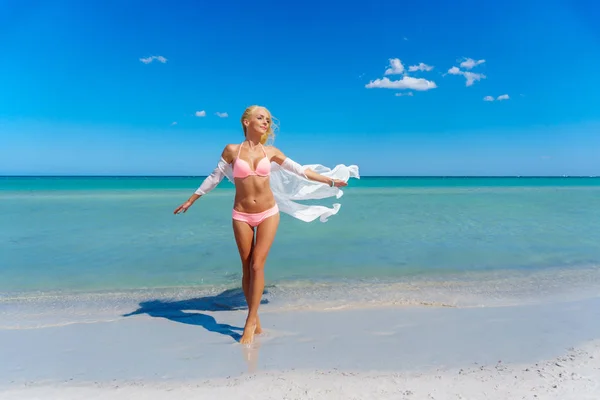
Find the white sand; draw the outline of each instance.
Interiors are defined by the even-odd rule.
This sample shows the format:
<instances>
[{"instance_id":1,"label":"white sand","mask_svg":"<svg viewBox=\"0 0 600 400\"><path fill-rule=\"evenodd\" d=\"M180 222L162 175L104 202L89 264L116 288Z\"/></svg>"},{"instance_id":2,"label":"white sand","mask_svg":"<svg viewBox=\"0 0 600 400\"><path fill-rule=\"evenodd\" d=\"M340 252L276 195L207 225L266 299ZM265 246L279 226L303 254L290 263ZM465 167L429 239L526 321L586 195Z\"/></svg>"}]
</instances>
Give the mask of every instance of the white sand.
<instances>
[{"instance_id":1,"label":"white sand","mask_svg":"<svg viewBox=\"0 0 600 400\"><path fill-rule=\"evenodd\" d=\"M264 313L262 319L267 332L250 348L239 345L233 338L244 320L244 311L201 313L187 309L189 317L165 318L137 315L112 321L36 329L0 330L0 399L8 399L255 399L600 399L600 299L567 303L489 308L389 308L322 312Z\"/></svg>"},{"instance_id":2,"label":"white sand","mask_svg":"<svg viewBox=\"0 0 600 400\"><path fill-rule=\"evenodd\" d=\"M2 393L2 398L7 400L26 399L167 399L319 399L404 399L419 400L480 399L524 399L597 400L600 396L600 343L596 342L583 349L570 351L562 357L541 363L509 365L498 363L494 365L418 373L381 373L326 371L309 371L265 373L237 378L206 381L175 383L147 383L139 382L90 384L86 385L69 384L15 389Z\"/></svg>"}]
</instances>

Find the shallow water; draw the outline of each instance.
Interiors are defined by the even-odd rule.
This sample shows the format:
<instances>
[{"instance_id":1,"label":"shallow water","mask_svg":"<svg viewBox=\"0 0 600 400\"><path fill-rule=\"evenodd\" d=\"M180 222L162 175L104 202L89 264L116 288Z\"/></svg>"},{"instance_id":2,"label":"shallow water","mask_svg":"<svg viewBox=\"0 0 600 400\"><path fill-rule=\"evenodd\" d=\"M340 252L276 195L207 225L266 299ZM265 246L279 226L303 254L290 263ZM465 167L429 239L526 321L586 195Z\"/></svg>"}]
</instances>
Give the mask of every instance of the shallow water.
<instances>
[{"instance_id":1,"label":"shallow water","mask_svg":"<svg viewBox=\"0 0 600 400\"><path fill-rule=\"evenodd\" d=\"M342 211L327 222L304 223L284 215L266 267L266 277L271 304L288 307L307 307L317 303L338 306L365 303L392 303L487 304L496 299L534 299L543 295L595 294L600 257L600 178L364 178L352 181L340 200ZM102 296L113 309L120 298L130 302L145 298L213 294L240 286L240 263L231 228L232 186L226 182L196 203L186 214L174 216L172 211L188 197L203 178L84 178L54 177L32 178L0 177L0 311L14 310L15 304L51 297L61 305L68 298L84 299L92 294ZM330 206L336 199L323 201Z\"/></svg>"}]
</instances>

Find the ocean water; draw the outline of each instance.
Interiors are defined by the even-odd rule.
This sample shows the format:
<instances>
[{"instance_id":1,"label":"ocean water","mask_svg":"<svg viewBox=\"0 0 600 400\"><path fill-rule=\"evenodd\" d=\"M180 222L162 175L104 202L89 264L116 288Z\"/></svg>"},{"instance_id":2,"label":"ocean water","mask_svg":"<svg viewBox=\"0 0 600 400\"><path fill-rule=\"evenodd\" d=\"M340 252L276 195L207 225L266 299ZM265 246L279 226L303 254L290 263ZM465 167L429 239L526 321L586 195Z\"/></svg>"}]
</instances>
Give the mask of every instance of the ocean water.
<instances>
[{"instance_id":1,"label":"ocean water","mask_svg":"<svg viewBox=\"0 0 600 400\"><path fill-rule=\"evenodd\" d=\"M342 203L340 213L326 222L303 223L284 214L266 265L266 310L343 307L401 304L460 306L475 306L598 295L600 290L600 178L365 178L350 181L341 199L326 199L321 204ZM233 187L227 181L199 201L185 214L174 216L173 212L199 185L203 178L165 177L4 177L0 181L0 314L6 326L63 322L90 317L93 311L107 316L129 311L143 301L179 302L191 299L206 299L202 304L212 309L243 307L240 288L241 268L231 226Z\"/></svg>"}]
</instances>

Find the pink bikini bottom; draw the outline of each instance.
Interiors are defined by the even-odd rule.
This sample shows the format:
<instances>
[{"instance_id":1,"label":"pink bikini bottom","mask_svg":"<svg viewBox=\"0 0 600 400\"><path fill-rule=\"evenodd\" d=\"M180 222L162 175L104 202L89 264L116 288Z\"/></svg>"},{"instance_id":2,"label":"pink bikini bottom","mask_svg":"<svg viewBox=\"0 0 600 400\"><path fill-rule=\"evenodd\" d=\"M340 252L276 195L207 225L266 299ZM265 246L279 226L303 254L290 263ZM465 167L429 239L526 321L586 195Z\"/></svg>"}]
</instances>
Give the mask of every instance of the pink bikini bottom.
<instances>
[{"instance_id":1,"label":"pink bikini bottom","mask_svg":"<svg viewBox=\"0 0 600 400\"><path fill-rule=\"evenodd\" d=\"M259 213L245 213L234 210L232 212L232 218L235 220L242 221L248 223L250 226L255 227L257 226L267 218L277 214L279 211L277 204L275 206L269 209Z\"/></svg>"}]
</instances>

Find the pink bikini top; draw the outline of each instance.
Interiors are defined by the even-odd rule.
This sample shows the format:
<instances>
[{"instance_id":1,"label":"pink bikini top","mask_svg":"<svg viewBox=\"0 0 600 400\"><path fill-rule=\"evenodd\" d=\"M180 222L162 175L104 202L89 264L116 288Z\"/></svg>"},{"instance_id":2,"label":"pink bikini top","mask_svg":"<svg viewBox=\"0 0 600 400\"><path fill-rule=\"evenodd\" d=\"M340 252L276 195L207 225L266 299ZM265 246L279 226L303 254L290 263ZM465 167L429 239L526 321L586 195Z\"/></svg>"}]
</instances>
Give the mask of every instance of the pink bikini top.
<instances>
[{"instance_id":1,"label":"pink bikini top","mask_svg":"<svg viewBox=\"0 0 600 400\"><path fill-rule=\"evenodd\" d=\"M233 168L233 174L234 178L245 178L250 175L255 176L269 176L271 168L270 162L267 156L264 148L261 143L261 147L265 155L259 162L256 167L256 171L252 171L251 167L249 163L239 157L240 153L243 143L239 147L237 156L234 163Z\"/></svg>"}]
</instances>

